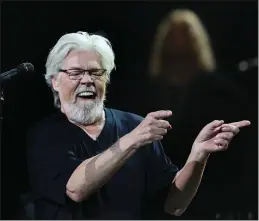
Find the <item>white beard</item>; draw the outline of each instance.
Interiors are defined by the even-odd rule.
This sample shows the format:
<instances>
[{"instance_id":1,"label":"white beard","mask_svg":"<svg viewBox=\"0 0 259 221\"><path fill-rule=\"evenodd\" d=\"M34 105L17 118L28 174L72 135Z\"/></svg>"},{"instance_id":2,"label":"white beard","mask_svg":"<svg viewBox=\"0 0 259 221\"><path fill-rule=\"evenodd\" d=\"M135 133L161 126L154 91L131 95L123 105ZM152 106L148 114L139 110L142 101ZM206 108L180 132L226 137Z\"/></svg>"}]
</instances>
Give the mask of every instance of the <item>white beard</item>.
<instances>
[{"instance_id":1,"label":"white beard","mask_svg":"<svg viewBox=\"0 0 259 221\"><path fill-rule=\"evenodd\" d=\"M66 102L62 105L69 120L70 120L78 124L85 125L89 125L94 123L99 119L101 118L103 114L104 104L104 100L101 100L97 98L97 99L93 101L81 102L75 102L77 103L70 102Z\"/></svg>"}]
</instances>

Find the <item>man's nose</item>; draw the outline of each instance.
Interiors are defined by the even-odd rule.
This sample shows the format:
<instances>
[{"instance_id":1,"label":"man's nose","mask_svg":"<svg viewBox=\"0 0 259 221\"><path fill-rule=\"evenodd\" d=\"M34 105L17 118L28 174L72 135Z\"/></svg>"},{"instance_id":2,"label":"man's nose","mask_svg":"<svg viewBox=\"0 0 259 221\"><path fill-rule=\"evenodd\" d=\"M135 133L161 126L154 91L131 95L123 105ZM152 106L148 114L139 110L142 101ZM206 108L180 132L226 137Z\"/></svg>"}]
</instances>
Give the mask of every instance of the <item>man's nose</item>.
<instances>
[{"instance_id":1,"label":"man's nose","mask_svg":"<svg viewBox=\"0 0 259 221\"><path fill-rule=\"evenodd\" d=\"M88 72L85 72L80 82L83 83L93 83L93 79L92 78L89 74Z\"/></svg>"}]
</instances>

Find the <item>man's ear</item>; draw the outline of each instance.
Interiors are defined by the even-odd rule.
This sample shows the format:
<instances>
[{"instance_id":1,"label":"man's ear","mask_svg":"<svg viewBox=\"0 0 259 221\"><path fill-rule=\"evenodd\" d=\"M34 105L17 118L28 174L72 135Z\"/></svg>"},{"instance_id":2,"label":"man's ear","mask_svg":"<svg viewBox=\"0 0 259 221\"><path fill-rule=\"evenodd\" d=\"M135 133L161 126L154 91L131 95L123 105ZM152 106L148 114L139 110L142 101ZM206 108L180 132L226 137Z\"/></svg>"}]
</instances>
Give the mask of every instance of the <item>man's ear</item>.
<instances>
[{"instance_id":1,"label":"man's ear","mask_svg":"<svg viewBox=\"0 0 259 221\"><path fill-rule=\"evenodd\" d=\"M58 92L59 90L60 80L59 76L52 76L51 80L53 89Z\"/></svg>"}]
</instances>

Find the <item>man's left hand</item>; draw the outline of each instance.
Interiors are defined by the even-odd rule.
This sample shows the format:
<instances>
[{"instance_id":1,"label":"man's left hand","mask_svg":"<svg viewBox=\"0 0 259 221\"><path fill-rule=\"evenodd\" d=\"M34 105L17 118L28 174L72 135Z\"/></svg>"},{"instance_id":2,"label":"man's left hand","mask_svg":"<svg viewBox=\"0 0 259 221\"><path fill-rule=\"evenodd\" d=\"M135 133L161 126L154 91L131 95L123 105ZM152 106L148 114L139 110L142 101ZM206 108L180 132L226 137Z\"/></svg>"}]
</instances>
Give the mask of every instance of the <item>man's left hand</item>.
<instances>
[{"instance_id":1,"label":"man's left hand","mask_svg":"<svg viewBox=\"0 0 259 221\"><path fill-rule=\"evenodd\" d=\"M192 148L192 152L198 153L204 155L209 155L210 153L227 150L226 149L228 148L230 142L233 138L240 130L240 128L248 126L251 124L250 121L245 120L226 124L225 125L223 120L221 121L216 120L206 125L201 131L195 140Z\"/></svg>"}]
</instances>

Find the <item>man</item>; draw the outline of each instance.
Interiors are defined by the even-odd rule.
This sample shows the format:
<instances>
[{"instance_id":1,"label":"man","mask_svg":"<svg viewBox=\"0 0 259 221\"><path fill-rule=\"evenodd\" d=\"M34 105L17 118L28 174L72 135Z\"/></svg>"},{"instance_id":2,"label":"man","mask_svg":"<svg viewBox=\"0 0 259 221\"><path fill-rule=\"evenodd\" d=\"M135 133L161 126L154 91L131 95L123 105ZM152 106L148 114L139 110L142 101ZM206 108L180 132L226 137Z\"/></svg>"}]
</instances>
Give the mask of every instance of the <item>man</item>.
<instances>
[{"instance_id":1,"label":"man","mask_svg":"<svg viewBox=\"0 0 259 221\"><path fill-rule=\"evenodd\" d=\"M166 118L172 115L171 111L160 111L149 113L144 119L137 115L112 109L104 108L106 86L109 81L110 74L114 67L114 54L108 40L98 35L90 35L85 32L67 34L61 37L50 53L46 65L46 80L53 90L55 105L60 109L60 113L51 117L47 118L32 130L28 138L28 162L31 187L36 197L35 204L35 219L160 219L164 211L177 216L182 214L196 193L208 158L211 152L226 150L230 141L238 132L240 128L250 125L250 121L244 121L228 124L218 120L212 122L204 127L194 142L186 164L179 172L166 156L161 145L160 141L171 127Z\"/></svg>"}]
</instances>

